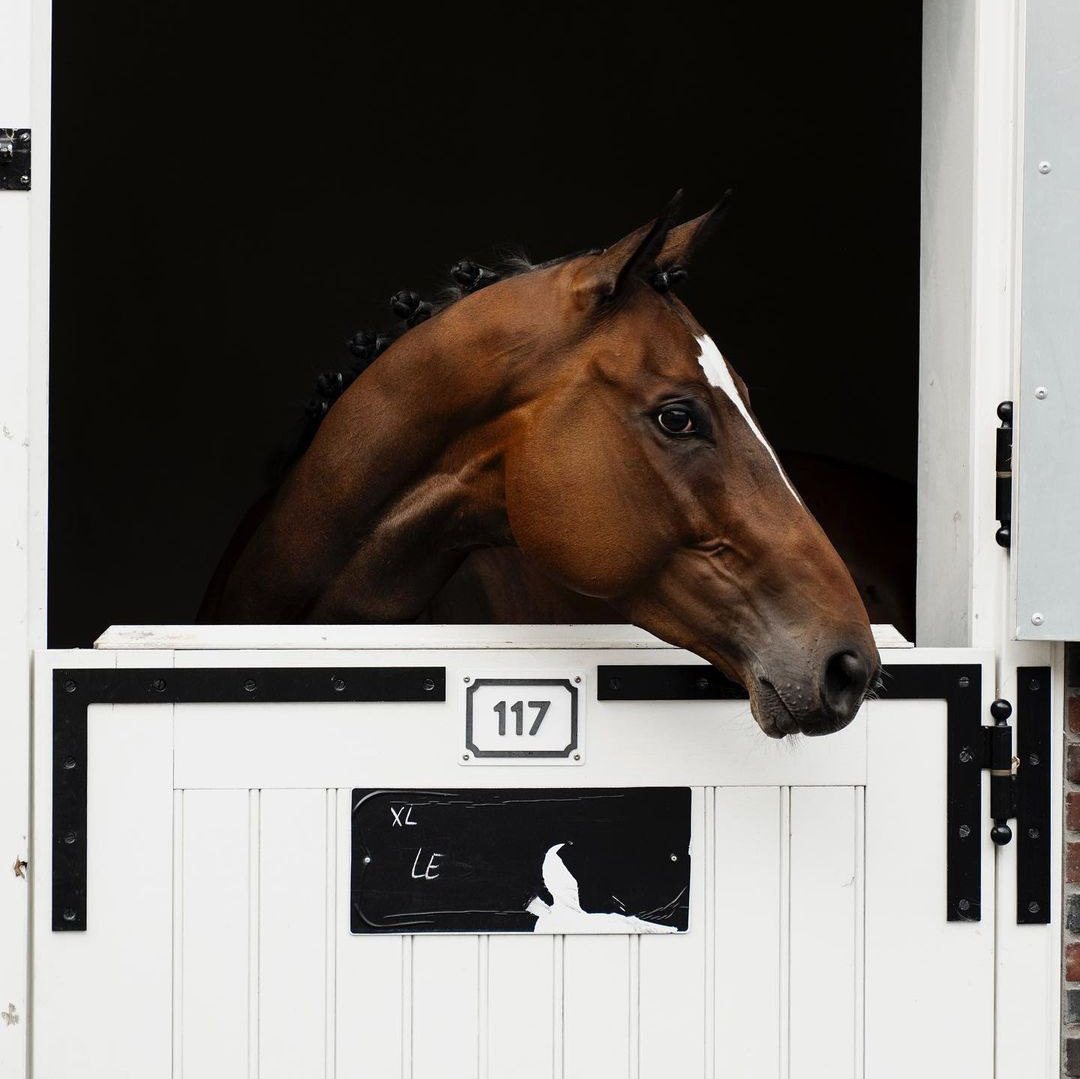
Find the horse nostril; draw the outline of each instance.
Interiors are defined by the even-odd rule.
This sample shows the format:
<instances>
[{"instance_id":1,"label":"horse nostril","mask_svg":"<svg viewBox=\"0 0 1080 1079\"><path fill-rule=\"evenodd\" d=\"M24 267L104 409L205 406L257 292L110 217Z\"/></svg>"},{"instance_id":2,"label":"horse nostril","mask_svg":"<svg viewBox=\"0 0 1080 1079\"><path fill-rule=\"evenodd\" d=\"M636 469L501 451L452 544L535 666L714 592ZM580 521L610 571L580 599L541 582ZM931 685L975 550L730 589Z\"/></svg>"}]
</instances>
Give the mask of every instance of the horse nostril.
<instances>
[{"instance_id":1,"label":"horse nostril","mask_svg":"<svg viewBox=\"0 0 1080 1079\"><path fill-rule=\"evenodd\" d=\"M869 664L854 652L846 651L834 654L826 663L824 675L823 698L826 709L842 724L849 722L857 710L868 687L871 673Z\"/></svg>"}]
</instances>

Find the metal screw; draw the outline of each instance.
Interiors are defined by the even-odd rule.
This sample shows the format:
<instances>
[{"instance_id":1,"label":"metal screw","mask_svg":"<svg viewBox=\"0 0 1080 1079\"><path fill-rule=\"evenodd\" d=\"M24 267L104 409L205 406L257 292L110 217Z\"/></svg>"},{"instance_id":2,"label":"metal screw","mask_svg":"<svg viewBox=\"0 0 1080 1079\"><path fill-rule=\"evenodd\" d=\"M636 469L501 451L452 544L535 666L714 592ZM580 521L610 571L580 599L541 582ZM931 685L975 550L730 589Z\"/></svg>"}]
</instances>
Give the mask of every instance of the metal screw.
<instances>
[{"instance_id":1,"label":"metal screw","mask_svg":"<svg viewBox=\"0 0 1080 1079\"><path fill-rule=\"evenodd\" d=\"M332 685L335 692L343 692L346 687L345 681L339 677L335 677L332 681Z\"/></svg>"},{"instance_id":2,"label":"metal screw","mask_svg":"<svg viewBox=\"0 0 1080 1079\"><path fill-rule=\"evenodd\" d=\"M249 693L253 693L257 687L257 682L253 679L247 679L243 684L243 689Z\"/></svg>"},{"instance_id":3,"label":"metal screw","mask_svg":"<svg viewBox=\"0 0 1080 1079\"><path fill-rule=\"evenodd\" d=\"M462 761L466 761L470 760L470 755L469 753L465 753L463 754L462 755Z\"/></svg>"},{"instance_id":4,"label":"metal screw","mask_svg":"<svg viewBox=\"0 0 1080 1079\"><path fill-rule=\"evenodd\" d=\"M1032 827L1028 831L1028 835L1029 839L1036 840L1040 837L1040 829Z\"/></svg>"},{"instance_id":5,"label":"metal screw","mask_svg":"<svg viewBox=\"0 0 1080 1079\"><path fill-rule=\"evenodd\" d=\"M27 186L30 182L30 176L26 174L20 175L20 183Z\"/></svg>"},{"instance_id":6,"label":"metal screw","mask_svg":"<svg viewBox=\"0 0 1080 1079\"><path fill-rule=\"evenodd\" d=\"M1045 386L1040 386L1035 389L1034 394L1035 398L1039 400L1043 400L1047 398L1048 392Z\"/></svg>"},{"instance_id":7,"label":"metal screw","mask_svg":"<svg viewBox=\"0 0 1080 1079\"><path fill-rule=\"evenodd\" d=\"M965 899L960 899L957 904L960 911L965 912L969 910L971 905L969 900Z\"/></svg>"},{"instance_id":8,"label":"metal screw","mask_svg":"<svg viewBox=\"0 0 1080 1079\"><path fill-rule=\"evenodd\" d=\"M161 678L156 678L151 683L151 689L155 692L161 693L165 690L166 686L165 680Z\"/></svg>"},{"instance_id":9,"label":"metal screw","mask_svg":"<svg viewBox=\"0 0 1080 1079\"><path fill-rule=\"evenodd\" d=\"M581 682L581 677L579 676L575 676L573 680L574 680L575 684L580 684Z\"/></svg>"},{"instance_id":10,"label":"metal screw","mask_svg":"<svg viewBox=\"0 0 1080 1079\"><path fill-rule=\"evenodd\" d=\"M961 676L958 680L958 684L959 688L964 689L968 688L970 685L970 680L968 676Z\"/></svg>"},{"instance_id":11,"label":"metal screw","mask_svg":"<svg viewBox=\"0 0 1080 1079\"><path fill-rule=\"evenodd\" d=\"M424 691L428 692L432 692L435 687L435 683L433 679L429 677L430 678L425 678L422 684Z\"/></svg>"},{"instance_id":12,"label":"metal screw","mask_svg":"<svg viewBox=\"0 0 1080 1079\"><path fill-rule=\"evenodd\" d=\"M22 131L19 136L20 141L24 142L29 141L30 137L30 131Z\"/></svg>"},{"instance_id":13,"label":"metal screw","mask_svg":"<svg viewBox=\"0 0 1080 1079\"><path fill-rule=\"evenodd\" d=\"M70 922L73 922L76 918L76 911L71 908L65 908L62 913L63 920Z\"/></svg>"},{"instance_id":14,"label":"metal screw","mask_svg":"<svg viewBox=\"0 0 1080 1079\"><path fill-rule=\"evenodd\" d=\"M970 825L964 824L959 827L958 831L961 838L967 838L971 835L971 830Z\"/></svg>"},{"instance_id":15,"label":"metal screw","mask_svg":"<svg viewBox=\"0 0 1080 1079\"><path fill-rule=\"evenodd\" d=\"M469 683L471 682L471 678L469 677L464 677L464 683L468 684Z\"/></svg>"},{"instance_id":16,"label":"metal screw","mask_svg":"<svg viewBox=\"0 0 1080 1079\"><path fill-rule=\"evenodd\" d=\"M1044 616L1041 612L1036 612L1031 615L1030 622L1036 626L1041 626L1044 621Z\"/></svg>"},{"instance_id":17,"label":"metal screw","mask_svg":"<svg viewBox=\"0 0 1080 1079\"><path fill-rule=\"evenodd\" d=\"M1029 683L1029 687L1030 691L1034 692L1038 692L1041 688L1041 682L1037 679L1032 679Z\"/></svg>"},{"instance_id":18,"label":"metal screw","mask_svg":"<svg viewBox=\"0 0 1080 1079\"><path fill-rule=\"evenodd\" d=\"M960 750L959 758L961 763L969 763L974 759L974 755L970 747L965 746Z\"/></svg>"},{"instance_id":19,"label":"metal screw","mask_svg":"<svg viewBox=\"0 0 1080 1079\"><path fill-rule=\"evenodd\" d=\"M677 854L673 853L670 856L670 860L673 862L677 862L678 858Z\"/></svg>"},{"instance_id":20,"label":"metal screw","mask_svg":"<svg viewBox=\"0 0 1080 1079\"><path fill-rule=\"evenodd\" d=\"M1041 174L1045 175L1051 172L1052 165L1048 160L1040 161L1037 167L1037 171Z\"/></svg>"},{"instance_id":21,"label":"metal screw","mask_svg":"<svg viewBox=\"0 0 1080 1079\"><path fill-rule=\"evenodd\" d=\"M77 763L74 757L70 756L64 758L63 763L63 768L66 770L71 770L76 769Z\"/></svg>"},{"instance_id":22,"label":"metal screw","mask_svg":"<svg viewBox=\"0 0 1080 1079\"><path fill-rule=\"evenodd\" d=\"M64 682L64 688L66 692L71 693L75 692L77 688L77 684L73 679L69 679Z\"/></svg>"},{"instance_id":23,"label":"metal screw","mask_svg":"<svg viewBox=\"0 0 1080 1079\"><path fill-rule=\"evenodd\" d=\"M76 841L77 837L75 831L67 831L63 837L63 842L67 845L73 845Z\"/></svg>"},{"instance_id":24,"label":"metal screw","mask_svg":"<svg viewBox=\"0 0 1080 1079\"><path fill-rule=\"evenodd\" d=\"M363 859L363 864L368 865L366 864L370 864L372 860L370 856L365 856Z\"/></svg>"},{"instance_id":25,"label":"metal screw","mask_svg":"<svg viewBox=\"0 0 1080 1079\"><path fill-rule=\"evenodd\" d=\"M618 677L613 677L609 679L609 689L616 691L621 688L621 681Z\"/></svg>"},{"instance_id":26,"label":"metal screw","mask_svg":"<svg viewBox=\"0 0 1080 1079\"><path fill-rule=\"evenodd\" d=\"M579 753L575 753L572 758L576 761L580 761L581 759L581 754Z\"/></svg>"},{"instance_id":27,"label":"metal screw","mask_svg":"<svg viewBox=\"0 0 1080 1079\"><path fill-rule=\"evenodd\" d=\"M695 682L696 689L703 691L709 688L710 683L707 677L701 676Z\"/></svg>"},{"instance_id":28,"label":"metal screw","mask_svg":"<svg viewBox=\"0 0 1080 1079\"><path fill-rule=\"evenodd\" d=\"M1039 913L1040 909L1040 904L1036 901L1029 901L1027 908L1030 913L1035 914Z\"/></svg>"},{"instance_id":29,"label":"metal screw","mask_svg":"<svg viewBox=\"0 0 1080 1079\"><path fill-rule=\"evenodd\" d=\"M1038 754L1031 754L1028 758L1028 764L1031 766L1038 766L1041 762L1040 758Z\"/></svg>"}]
</instances>

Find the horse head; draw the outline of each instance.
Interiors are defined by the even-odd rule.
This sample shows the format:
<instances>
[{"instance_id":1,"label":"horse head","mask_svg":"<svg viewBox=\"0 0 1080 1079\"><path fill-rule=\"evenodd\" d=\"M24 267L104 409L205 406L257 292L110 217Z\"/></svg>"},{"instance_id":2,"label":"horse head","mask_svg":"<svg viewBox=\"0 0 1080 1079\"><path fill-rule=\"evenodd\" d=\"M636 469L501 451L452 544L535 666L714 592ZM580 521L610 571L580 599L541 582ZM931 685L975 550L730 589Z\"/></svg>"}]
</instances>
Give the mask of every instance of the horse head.
<instances>
[{"instance_id":1,"label":"horse head","mask_svg":"<svg viewBox=\"0 0 1080 1079\"><path fill-rule=\"evenodd\" d=\"M336 403L276 501L241 578L295 598L288 610L246 609L263 620L398 620L415 615L471 548L514 544L550 577L578 593L604 600L628 620L702 657L745 686L759 726L770 736L835 732L852 720L880 666L865 610L847 569L787 478L751 409L747 388L672 288L717 217L716 212L676 226L675 207L605 250L563 259L488 283L408 330Z\"/></svg>"}]
</instances>

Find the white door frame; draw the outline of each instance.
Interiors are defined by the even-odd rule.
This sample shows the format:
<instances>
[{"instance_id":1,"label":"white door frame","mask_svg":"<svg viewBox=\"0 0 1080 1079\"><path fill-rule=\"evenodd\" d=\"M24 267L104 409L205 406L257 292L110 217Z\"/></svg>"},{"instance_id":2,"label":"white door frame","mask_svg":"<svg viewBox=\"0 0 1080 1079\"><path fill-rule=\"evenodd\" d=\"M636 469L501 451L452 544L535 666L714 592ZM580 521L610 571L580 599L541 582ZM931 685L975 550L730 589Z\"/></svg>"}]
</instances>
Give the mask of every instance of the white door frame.
<instances>
[{"instance_id":1,"label":"white door frame","mask_svg":"<svg viewBox=\"0 0 1080 1079\"><path fill-rule=\"evenodd\" d=\"M994 409L1011 395L1018 355L1018 226L1024 0L925 0L923 33L922 238L920 365L919 611L920 645L992 647L999 655L999 694L1011 696L1010 674L1018 664L1061 663L1060 645L1018 645L1009 638L1007 557L993 542ZM0 1079L23 1079L26 1074L27 882L13 867L27 856L31 652L45 645L50 162L51 10L50 0L0 0L0 124L34 130L32 191L0 193L0 593L0 914L0 1010L18 1021L0 1020ZM1017 927L1006 917L999 926L999 1076L1057 1073L1059 1007L1060 909L1051 928ZM1009 847L999 858L999 887L1004 887L1016 849ZM1016 1001L1045 1001L1044 1023ZM1055 714L1062 715L1061 688L1056 678ZM1055 747L1054 775L1061 776L1060 746Z\"/></svg>"}]
</instances>

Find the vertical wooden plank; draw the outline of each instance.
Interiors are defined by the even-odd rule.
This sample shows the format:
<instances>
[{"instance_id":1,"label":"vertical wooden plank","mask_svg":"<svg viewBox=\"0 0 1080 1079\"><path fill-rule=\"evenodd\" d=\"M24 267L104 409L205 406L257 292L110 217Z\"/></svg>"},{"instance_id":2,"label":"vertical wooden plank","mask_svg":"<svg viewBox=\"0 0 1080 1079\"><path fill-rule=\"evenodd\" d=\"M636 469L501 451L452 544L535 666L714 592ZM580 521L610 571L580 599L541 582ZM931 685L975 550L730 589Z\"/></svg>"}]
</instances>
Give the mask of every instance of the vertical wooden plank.
<instances>
[{"instance_id":1,"label":"vertical wooden plank","mask_svg":"<svg viewBox=\"0 0 1080 1079\"><path fill-rule=\"evenodd\" d=\"M715 1076L752 1076L756 1079L778 1079L781 1043L781 789L774 787L717 788L715 791L715 885L715 974Z\"/></svg>"},{"instance_id":2,"label":"vertical wooden plank","mask_svg":"<svg viewBox=\"0 0 1080 1079\"><path fill-rule=\"evenodd\" d=\"M479 954L477 937L469 935L455 936L417 936L413 941L412 1004L412 1079L476 1079L478 1072L478 1030Z\"/></svg>"},{"instance_id":3,"label":"vertical wooden plank","mask_svg":"<svg viewBox=\"0 0 1080 1079\"><path fill-rule=\"evenodd\" d=\"M329 789L324 792L326 843L324 863L326 875L324 894L325 906L324 927L324 953L325 957L324 986L324 1033L325 1079L336 1079L336 1023L337 1009L336 922L338 894L337 851L337 821L336 790Z\"/></svg>"},{"instance_id":4,"label":"vertical wooden plank","mask_svg":"<svg viewBox=\"0 0 1080 1079\"><path fill-rule=\"evenodd\" d=\"M343 1077L372 1077L398 1079L403 1078L403 950L408 939L391 935L351 935L348 884L350 877L351 843L351 789L336 791L337 815L336 857L339 900L336 911L336 1063L338 1074Z\"/></svg>"},{"instance_id":5,"label":"vertical wooden plank","mask_svg":"<svg viewBox=\"0 0 1080 1079\"><path fill-rule=\"evenodd\" d=\"M182 906L176 913L181 949L174 960L182 974L178 980L181 990L176 1006L182 1021L181 1055L182 1074L190 1079L231 1079L248 1075L249 929L249 793L245 790L195 791L183 793L181 890Z\"/></svg>"},{"instance_id":6,"label":"vertical wooden plank","mask_svg":"<svg viewBox=\"0 0 1080 1079\"><path fill-rule=\"evenodd\" d=\"M856 912L855 795L852 787L794 787L791 792L790 973L790 1074L793 1079L851 1079L855 1074L855 916Z\"/></svg>"},{"instance_id":7,"label":"vertical wooden plank","mask_svg":"<svg viewBox=\"0 0 1080 1079\"><path fill-rule=\"evenodd\" d=\"M989 838L987 785L984 778L984 812L971 825L970 842L982 844L982 921L977 923L946 922L946 716L943 702L875 701L869 707L870 745L866 799L866 1074L874 1079L908 1079L912 1076L994 1076L994 850Z\"/></svg>"},{"instance_id":8,"label":"vertical wooden plank","mask_svg":"<svg viewBox=\"0 0 1080 1079\"><path fill-rule=\"evenodd\" d=\"M324 790L262 790L260 802L259 975L260 984L259 1079L323 1079L325 1068L325 999L326 819Z\"/></svg>"},{"instance_id":9,"label":"vertical wooden plank","mask_svg":"<svg viewBox=\"0 0 1080 1079\"><path fill-rule=\"evenodd\" d=\"M489 943L488 1037L490 1079L552 1079L554 1054L554 957L558 939L527 936L491 936Z\"/></svg>"},{"instance_id":10,"label":"vertical wooden plank","mask_svg":"<svg viewBox=\"0 0 1080 1079\"><path fill-rule=\"evenodd\" d=\"M593 1079L600 1075L614 1079L628 1078L630 1066L630 950L627 936L571 936L564 939L563 1022L564 1079Z\"/></svg>"},{"instance_id":11,"label":"vertical wooden plank","mask_svg":"<svg viewBox=\"0 0 1080 1079\"><path fill-rule=\"evenodd\" d=\"M248 790L248 878L249 882L248 901L248 1012L247 1032L248 1052L248 1079L259 1079L259 1032L260 1010L259 976L260 962L259 936L260 930L260 821L261 791L257 790Z\"/></svg>"},{"instance_id":12,"label":"vertical wooden plank","mask_svg":"<svg viewBox=\"0 0 1080 1079\"><path fill-rule=\"evenodd\" d=\"M640 938L639 1023L639 1073L642 1079L665 1079L673 1074L688 1079L704 1074L705 1058L706 917L705 912L705 800L712 792L695 787L692 792L690 857L691 865L690 919L688 933L677 936L644 936Z\"/></svg>"}]
</instances>

